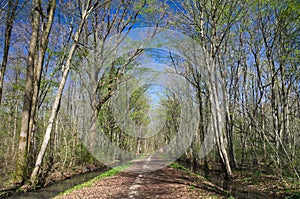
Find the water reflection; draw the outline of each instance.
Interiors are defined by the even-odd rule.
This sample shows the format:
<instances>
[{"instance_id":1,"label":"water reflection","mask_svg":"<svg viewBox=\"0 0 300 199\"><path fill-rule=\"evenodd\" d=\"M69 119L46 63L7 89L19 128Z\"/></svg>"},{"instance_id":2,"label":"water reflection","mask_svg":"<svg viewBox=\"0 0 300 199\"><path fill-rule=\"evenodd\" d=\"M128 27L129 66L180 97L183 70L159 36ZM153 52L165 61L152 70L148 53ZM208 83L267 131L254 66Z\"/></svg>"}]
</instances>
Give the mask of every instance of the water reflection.
<instances>
[{"instance_id":1,"label":"water reflection","mask_svg":"<svg viewBox=\"0 0 300 199\"><path fill-rule=\"evenodd\" d=\"M196 169L196 173L201 175L205 177L207 180L216 185L223 188L223 189L228 191L234 198L243 199L274 199L274 197L269 196L269 195L252 190L249 189L245 186L237 182L231 181L225 179L224 176L220 176L221 174L217 172L206 172L200 169Z\"/></svg>"},{"instance_id":2,"label":"water reflection","mask_svg":"<svg viewBox=\"0 0 300 199\"><path fill-rule=\"evenodd\" d=\"M19 199L36 199L34 198L42 199L46 199L51 198L68 189L77 185L85 182L101 174L106 171L108 170L106 169L100 169L102 170L93 171L89 173L79 175L75 176L72 178L59 182L56 183L43 188L41 188L31 192L17 194L10 197L8 198Z\"/></svg>"}]
</instances>

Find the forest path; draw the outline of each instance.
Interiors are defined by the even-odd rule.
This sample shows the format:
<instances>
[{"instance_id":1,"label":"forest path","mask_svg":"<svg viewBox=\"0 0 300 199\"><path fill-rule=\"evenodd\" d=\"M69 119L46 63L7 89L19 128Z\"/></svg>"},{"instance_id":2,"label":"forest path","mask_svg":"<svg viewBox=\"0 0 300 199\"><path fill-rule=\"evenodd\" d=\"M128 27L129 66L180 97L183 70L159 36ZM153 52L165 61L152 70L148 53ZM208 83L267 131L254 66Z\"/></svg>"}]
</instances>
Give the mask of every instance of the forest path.
<instances>
[{"instance_id":1,"label":"forest path","mask_svg":"<svg viewBox=\"0 0 300 199\"><path fill-rule=\"evenodd\" d=\"M146 198L144 199L163 198L165 199L170 198L212 198L226 198L226 192L220 188L209 182L200 176L195 175L187 171L166 167L156 170L148 172L141 172L137 173L133 172L137 167L141 170L141 165L144 170L151 169L153 170L153 166L157 165L158 160L150 156L147 159L139 160L125 171L111 177L101 179L97 181L91 186L72 191L72 192L66 195L57 197L58 198L87 198L132 199Z\"/></svg>"}]
</instances>

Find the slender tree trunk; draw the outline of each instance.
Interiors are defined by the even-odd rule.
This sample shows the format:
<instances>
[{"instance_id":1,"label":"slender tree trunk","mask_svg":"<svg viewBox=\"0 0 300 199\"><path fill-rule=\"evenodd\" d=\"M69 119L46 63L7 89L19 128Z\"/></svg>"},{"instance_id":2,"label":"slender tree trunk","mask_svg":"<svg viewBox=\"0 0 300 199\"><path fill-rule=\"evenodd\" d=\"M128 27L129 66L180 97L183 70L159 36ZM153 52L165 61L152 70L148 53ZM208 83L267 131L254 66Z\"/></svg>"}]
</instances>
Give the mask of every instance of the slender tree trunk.
<instances>
[{"instance_id":1,"label":"slender tree trunk","mask_svg":"<svg viewBox=\"0 0 300 199\"><path fill-rule=\"evenodd\" d=\"M212 117L212 129L215 133L216 140L218 151L219 156L220 156L223 167L226 173L226 177L231 180L232 176L232 172L227 152L225 146L225 139L223 133L223 129L222 129L224 122L221 113L221 109L219 99L220 101L220 97L224 97L226 95L222 92L224 91L220 86L218 82L220 81L219 70L216 66L216 51L217 53L216 46L216 32L215 28L212 28L212 41L209 53L203 45L203 47L205 66L207 70L208 74L207 76L208 80L208 86L210 94L211 109ZM222 94L219 96L219 92Z\"/></svg>"},{"instance_id":2,"label":"slender tree trunk","mask_svg":"<svg viewBox=\"0 0 300 199\"><path fill-rule=\"evenodd\" d=\"M233 122L232 122L234 115L234 113L233 112L231 117L230 115L229 106L228 98L227 100L228 94L228 93L226 89L226 81L224 76L222 75L222 83L221 87L223 96L224 107L225 117L225 124L228 147L229 151L230 163L233 168L237 168L236 159L235 159L233 143ZM221 66L220 60L219 62L219 66ZM233 110L231 111L234 111L234 108L232 108ZM219 60L221 59L220 57ZM222 70L221 68L220 70ZM221 73L223 74L223 72ZM233 90L235 90L234 88Z\"/></svg>"},{"instance_id":3,"label":"slender tree trunk","mask_svg":"<svg viewBox=\"0 0 300 199\"><path fill-rule=\"evenodd\" d=\"M206 60L205 59L208 72L208 85L210 93L211 108L212 116L212 126L213 130L215 133L217 146L219 155L224 168L226 173L226 177L229 179L233 178L232 177L232 173L228 156L225 146L223 131L222 126L223 128L224 121L222 120L220 102L219 103L220 96L219 98L218 92L222 92L222 91L221 87L220 89L218 83L220 81L219 78L215 60L212 52L214 52L213 48L211 48L211 51L208 56ZM225 96L224 95L223 93L221 97ZM204 48L204 52L206 52Z\"/></svg>"},{"instance_id":4,"label":"slender tree trunk","mask_svg":"<svg viewBox=\"0 0 300 199\"><path fill-rule=\"evenodd\" d=\"M31 183L35 184L37 181L38 176L41 165L50 139L52 128L58 112L62 94L69 72L74 53L77 47L80 35L82 31L84 25L91 11L92 11L91 0L89 0L86 5L87 5L86 9L82 11L82 15L80 24L74 36L74 42L70 49L66 62L66 64L62 67L63 69L63 73L61 81L53 104L50 117L48 123L48 125L45 132L44 137L40 151L37 157L34 169L31 175Z\"/></svg>"},{"instance_id":5,"label":"slender tree trunk","mask_svg":"<svg viewBox=\"0 0 300 199\"><path fill-rule=\"evenodd\" d=\"M201 94L201 89L199 84L198 82L197 92L197 96L199 103L199 131L200 139L200 143L204 145L203 148L203 154L206 154L206 148L204 140L205 140L205 135L206 129L204 125L205 125L204 121L203 108L203 102ZM208 171L209 169L209 167L206 155L204 157L204 169ZM201 77L199 80L201 81Z\"/></svg>"},{"instance_id":6,"label":"slender tree trunk","mask_svg":"<svg viewBox=\"0 0 300 199\"><path fill-rule=\"evenodd\" d=\"M220 105L218 101L218 96L217 92L215 88L211 88L211 95L212 107L213 125L213 129L215 132L217 143L218 152L222 162L223 166L225 169L226 173L226 177L230 179L231 177L232 179L232 173L230 165L229 160L225 146L224 139L223 131L221 128L222 125L221 124L225 121L222 121Z\"/></svg>"},{"instance_id":7,"label":"slender tree trunk","mask_svg":"<svg viewBox=\"0 0 300 199\"><path fill-rule=\"evenodd\" d=\"M35 0L31 13L32 15L32 33L30 41L29 52L27 63L27 71L25 88L25 92L23 105L22 118L22 123L19 141L17 161L16 160L15 179L15 183L23 183L27 176L27 153L29 126L32 99L34 72L34 61L36 53L40 21L40 15L38 11L39 0Z\"/></svg>"},{"instance_id":8,"label":"slender tree trunk","mask_svg":"<svg viewBox=\"0 0 300 199\"><path fill-rule=\"evenodd\" d=\"M33 164L31 161L35 161L34 160L34 150L32 150L32 147L34 147L34 140L36 128L36 122L37 120L36 115L36 111L38 103L38 98L40 87L40 82L42 73L42 69L44 64L44 60L48 44L48 38L52 27L54 15L56 4L56 0L51 0L48 2L48 6L47 11L48 11L47 22L43 22L42 29L41 43L40 45L38 58L36 59L37 63L34 72L33 93L32 99L31 114L29 125L29 134L28 149L28 153L32 154L32 160L31 159L30 163Z\"/></svg>"}]
</instances>

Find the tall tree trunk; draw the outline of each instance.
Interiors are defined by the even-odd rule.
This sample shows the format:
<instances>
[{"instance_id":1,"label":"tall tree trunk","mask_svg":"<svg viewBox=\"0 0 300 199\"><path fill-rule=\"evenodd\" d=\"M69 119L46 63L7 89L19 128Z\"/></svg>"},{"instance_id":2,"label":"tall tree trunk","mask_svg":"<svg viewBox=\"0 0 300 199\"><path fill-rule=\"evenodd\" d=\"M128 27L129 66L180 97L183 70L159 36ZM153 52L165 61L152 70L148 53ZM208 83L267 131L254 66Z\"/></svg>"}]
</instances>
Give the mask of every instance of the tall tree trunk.
<instances>
[{"instance_id":1,"label":"tall tree trunk","mask_svg":"<svg viewBox=\"0 0 300 199\"><path fill-rule=\"evenodd\" d=\"M220 86L218 82L220 81L220 78L218 74L219 72L216 66L216 62L214 54L216 51L215 47L212 43L212 46L207 56L207 50L203 47L204 52L206 55L205 63L208 71L208 86L210 93L211 108L212 116L212 128L215 133L216 140L218 151L219 156L220 156L223 167L226 173L226 177L229 179L233 178L232 177L232 173L230 164L227 152L225 146L225 139L223 133L223 126L224 122L222 116L220 103L219 99L223 97L226 95L222 92L224 91ZM219 97L219 92L221 92L221 94Z\"/></svg>"},{"instance_id":2,"label":"tall tree trunk","mask_svg":"<svg viewBox=\"0 0 300 199\"><path fill-rule=\"evenodd\" d=\"M23 183L27 176L27 153L29 126L30 116L32 101L33 84L34 78L34 65L37 49L37 45L39 33L40 18L39 9L39 0L35 0L31 11L32 17L32 33L30 41L29 52L27 63L27 72L26 77L25 92L23 105L22 118L22 124L20 134L18 150L16 165L15 174L15 183Z\"/></svg>"},{"instance_id":3,"label":"tall tree trunk","mask_svg":"<svg viewBox=\"0 0 300 199\"><path fill-rule=\"evenodd\" d=\"M28 149L28 153L32 154L32 161L34 161L34 155L32 148L34 144L34 140L36 127L36 112L38 100L39 91L40 87L40 82L42 73L42 69L44 64L44 60L48 44L48 40L50 32L52 27L54 15L56 4L56 0L50 0L48 3L47 13L48 11L47 22L43 21L42 29L42 33L39 51L39 56L36 61L37 61L37 63L34 72L33 93L32 99L31 114L29 126L29 134Z\"/></svg>"},{"instance_id":4,"label":"tall tree trunk","mask_svg":"<svg viewBox=\"0 0 300 199\"><path fill-rule=\"evenodd\" d=\"M229 104L227 99L225 98L228 96L223 96L225 101L224 105L225 107L225 121L226 131L228 146L230 159L230 163L233 168L237 169L237 166L234 152L233 139L233 124L232 120L234 119L234 114L233 112L231 117L230 115L229 108ZM225 88L222 88L224 93L226 92Z\"/></svg>"},{"instance_id":5,"label":"tall tree trunk","mask_svg":"<svg viewBox=\"0 0 300 199\"><path fill-rule=\"evenodd\" d=\"M62 94L69 72L74 53L77 47L80 35L82 31L84 25L87 19L93 8L93 6L91 6L91 0L89 0L86 5L88 6L82 12L81 21L79 26L74 36L74 42L71 47L67 58L66 63L62 68L63 68L63 73L62 77L52 108L51 113L45 133L41 148L37 157L36 161L35 166L31 175L31 179L30 180L32 184L38 183L37 182L37 181L41 165L50 139L52 128L58 112Z\"/></svg>"},{"instance_id":6,"label":"tall tree trunk","mask_svg":"<svg viewBox=\"0 0 300 199\"><path fill-rule=\"evenodd\" d=\"M220 157L224 168L226 172L226 177L230 179L231 177L232 179L232 173L229 160L225 146L224 140L223 129L220 127L224 126L221 124L225 122L223 121L222 120L221 111L220 107L218 94L216 88L215 89L213 85L210 90L211 94L211 100L212 104L211 104L213 123L213 129L215 133L217 146L218 150L218 153ZM215 79L215 81L219 81L217 80Z\"/></svg>"},{"instance_id":7,"label":"tall tree trunk","mask_svg":"<svg viewBox=\"0 0 300 199\"><path fill-rule=\"evenodd\" d=\"M204 142L206 134L205 135L206 129L204 121L203 106L203 101L202 97L200 84L198 82L197 91L197 95L199 106L199 130L198 128L200 139L200 143L204 145L203 148L203 154L206 154L206 147L207 147ZM209 167L206 155L202 158L204 158L204 168L207 172L209 169ZM201 77L199 77L199 81L201 81Z\"/></svg>"}]
</instances>

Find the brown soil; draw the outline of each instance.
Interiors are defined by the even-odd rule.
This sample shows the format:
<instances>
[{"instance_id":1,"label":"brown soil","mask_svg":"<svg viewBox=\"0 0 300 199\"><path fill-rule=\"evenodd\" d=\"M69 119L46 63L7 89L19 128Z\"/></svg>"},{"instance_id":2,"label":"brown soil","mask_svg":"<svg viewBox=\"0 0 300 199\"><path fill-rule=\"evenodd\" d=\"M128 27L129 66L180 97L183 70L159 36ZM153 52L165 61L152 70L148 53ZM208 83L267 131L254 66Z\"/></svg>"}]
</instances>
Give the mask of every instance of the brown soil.
<instances>
[{"instance_id":1,"label":"brown soil","mask_svg":"<svg viewBox=\"0 0 300 199\"><path fill-rule=\"evenodd\" d=\"M164 168L156 171L143 173L137 173L123 172L115 176L98 180L91 186L76 190L66 195L57 197L58 198L108 198L112 199L117 198L143 198L147 199L158 198L209 198L225 198L226 192L220 188L206 181L202 178L185 171L171 168Z\"/></svg>"}]
</instances>

